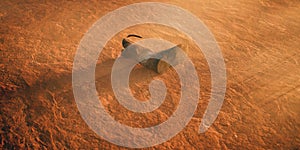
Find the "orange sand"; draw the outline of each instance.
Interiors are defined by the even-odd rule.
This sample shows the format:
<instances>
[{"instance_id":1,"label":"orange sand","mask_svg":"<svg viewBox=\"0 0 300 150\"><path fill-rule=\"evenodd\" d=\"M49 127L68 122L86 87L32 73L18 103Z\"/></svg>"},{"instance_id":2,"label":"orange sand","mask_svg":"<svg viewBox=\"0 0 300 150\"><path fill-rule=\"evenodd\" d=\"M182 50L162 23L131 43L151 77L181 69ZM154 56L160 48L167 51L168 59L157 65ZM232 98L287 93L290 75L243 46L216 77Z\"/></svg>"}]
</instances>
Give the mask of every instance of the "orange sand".
<instances>
[{"instance_id":1,"label":"orange sand","mask_svg":"<svg viewBox=\"0 0 300 150\"><path fill-rule=\"evenodd\" d=\"M209 130L203 134L197 133L200 122L207 105L210 95L210 73L204 57L197 49L194 43L183 34L170 28L150 24L135 26L124 30L108 42L99 59L96 71L96 84L100 99L104 104L108 112L119 122L135 127L147 127L156 125L166 120L176 108L180 95L178 91L180 87L178 77L175 71L171 70L161 76L138 65L131 75L130 82L131 90L135 97L141 100L149 99L148 85L152 79L163 79L168 89L166 100L160 108L151 113L143 114L136 114L127 110L116 101L111 88L110 79L110 71L114 60L121 52L121 39L131 32L146 37L160 37L175 43L184 43L189 45L188 53L196 67L200 80L201 88L199 104L193 118L183 131L165 143L149 148L150 149L275 149L298 149L300 145L300 50L300 0L248 0L200 1L191 0L185 1L175 0L168 3L177 5L190 11L200 18L209 28L213 33L219 44L225 60L227 72L227 90L224 103L219 116ZM110 149L127 149L109 143L94 133L83 121L78 111L72 92L71 75L73 59L78 45L84 34L94 22L107 13L117 8L136 2L132 0L122 1L56 1L41 2L7 1L2 0L0 4L1 33L0 40L0 149L89 149L93 148Z\"/></svg>"}]
</instances>

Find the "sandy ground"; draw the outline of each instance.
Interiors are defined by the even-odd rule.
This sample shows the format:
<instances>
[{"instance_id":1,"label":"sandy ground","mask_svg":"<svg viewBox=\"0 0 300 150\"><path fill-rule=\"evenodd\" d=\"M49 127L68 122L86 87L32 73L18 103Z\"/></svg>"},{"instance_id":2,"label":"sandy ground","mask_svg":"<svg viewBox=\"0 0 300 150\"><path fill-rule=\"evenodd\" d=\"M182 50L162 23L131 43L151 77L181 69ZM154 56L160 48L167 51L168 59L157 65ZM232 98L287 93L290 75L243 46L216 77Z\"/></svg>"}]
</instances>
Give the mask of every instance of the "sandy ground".
<instances>
[{"instance_id":1,"label":"sandy ground","mask_svg":"<svg viewBox=\"0 0 300 150\"><path fill-rule=\"evenodd\" d=\"M122 48L120 41L129 33L134 33L147 37L160 37L175 43L183 42L189 45L188 54L195 65L200 79L201 89L198 107L191 121L180 133L165 143L148 148L152 149L300 149L300 64L300 1L294 0L249 0L199 1L194 0L184 1L177 0L167 2L184 8L190 11L200 18L214 34L221 48L225 60L227 72L227 90L224 103L218 118L207 132L202 134L197 133L200 122L207 105L210 95L210 72L204 57L198 51L193 42L180 32L161 26L148 24L131 27L121 32L108 42L99 58L96 74L96 84L100 100L104 103L107 111L119 122L135 127L147 127L156 125L166 120L176 108L180 96L179 90L178 77L173 69L162 75L158 75L151 71L139 66L132 72L130 80L131 90L135 97L141 100L149 99L148 85L152 79L160 79L164 81L168 89L166 100L160 108L151 113L139 114L128 111L117 102L110 86L110 70L115 58L120 54ZM1 22L0 35L0 145L0 149L89 149L93 148L110 149L127 149L112 144L106 141L93 132L85 123L79 113L72 92L71 75L73 59L78 45L84 34L94 22L107 13L117 8L136 2L132 0L120 1L37 1L27 2L14 0L14 1L0 1L0 18Z\"/></svg>"}]
</instances>

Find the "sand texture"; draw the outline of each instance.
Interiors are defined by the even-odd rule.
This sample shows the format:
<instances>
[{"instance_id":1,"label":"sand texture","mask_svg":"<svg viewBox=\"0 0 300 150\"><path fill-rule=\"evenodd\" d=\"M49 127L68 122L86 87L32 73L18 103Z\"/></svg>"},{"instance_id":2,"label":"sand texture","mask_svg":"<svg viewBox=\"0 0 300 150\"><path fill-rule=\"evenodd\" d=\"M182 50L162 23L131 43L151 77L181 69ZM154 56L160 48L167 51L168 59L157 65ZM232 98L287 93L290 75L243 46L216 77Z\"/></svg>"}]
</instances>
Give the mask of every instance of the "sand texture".
<instances>
[{"instance_id":1,"label":"sand texture","mask_svg":"<svg viewBox=\"0 0 300 150\"><path fill-rule=\"evenodd\" d=\"M180 90L179 78L173 68L160 75L138 64L132 72L130 78L131 91L136 98L142 101L149 99L150 95L148 88L150 82L155 78L164 81L168 92L164 103L156 110L150 113L133 113L118 103L113 93L110 81L111 68L115 60L120 54L122 50L122 39L132 33L148 38L162 38L176 44L182 44L186 46L186 52L195 65L198 74L201 87L199 100L196 112L186 127L178 134L166 142L147 149L300 149L300 4L300 0L183 0L159 1L179 6L191 12L201 19L213 33L221 49L226 64L227 78L227 86L225 99L221 110L214 124L204 134L198 134L199 125L210 98L211 83L210 70L204 56L192 40L179 31L165 26L150 24L137 25L126 29L116 35L107 43L98 60L96 71L96 85L99 97L108 112L119 122L133 127L148 127L159 124L167 119L176 110L180 96ZM72 70L74 57L78 46L81 39L94 22L109 12L126 5L141 1L128 0L76 1L38 1L0 0L0 7L0 123L0 149L128 149L107 142L91 130L81 117L76 105L72 89Z\"/></svg>"}]
</instances>

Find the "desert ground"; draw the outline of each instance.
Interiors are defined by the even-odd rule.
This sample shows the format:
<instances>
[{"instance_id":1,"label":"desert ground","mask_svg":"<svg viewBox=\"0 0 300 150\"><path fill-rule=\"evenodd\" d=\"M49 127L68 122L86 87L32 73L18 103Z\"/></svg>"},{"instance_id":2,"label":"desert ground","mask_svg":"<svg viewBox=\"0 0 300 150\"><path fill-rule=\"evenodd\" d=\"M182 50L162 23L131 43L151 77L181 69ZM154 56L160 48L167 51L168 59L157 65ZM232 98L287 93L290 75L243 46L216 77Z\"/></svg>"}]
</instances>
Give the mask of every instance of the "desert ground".
<instances>
[{"instance_id":1,"label":"desert ground","mask_svg":"<svg viewBox=\"0 0 300 150\"><path fill-rule=\"evenodd\" d=\"M128 110L118 103L111 88L110 78L111 68L116 58L120 55L122 48L121 41L126 35L134 33L147 38L161 38L176 43L183 43L188 45L187 55L191 58L197 71L201 88L199 92L200 97L196 111L187 126L175 136L166 142L144 149L290 149L295 150L300 148L300 1L296 0L207 0L203 1L189 0L161 0L160 2L176 5L189 11L202 20L214 35L220 47L225 61L227 74L227 85L225 99L219 115L211 127L204 133L198 134L198 128L210 98L211 83L210 70L203 55L193 41L179 31L168 27L152 24L144 24L130 27L120 32L108 41L99 57L95 71L97 92L108 113L121 123L129 126L142 128L157 125L166 120L176 109L180 96L179 90L180 86L176 72L172 69L161 75L137 65L130 75L130 83L131 91L136 98L142 101L147 100L150 96L148 86L153 79L161 79L166 85L168 91L165 101L157 110L149 113L135 113ZM72 70L74 57L78 46L83 36L96 21L106 14L120 7L139 2L134 0L70 1L34 1L4 0L0 3L0 106L0 149L129 149L108 142L92 131L81 117L74 99L72 87Z\"/></svg>"}]
</instances>

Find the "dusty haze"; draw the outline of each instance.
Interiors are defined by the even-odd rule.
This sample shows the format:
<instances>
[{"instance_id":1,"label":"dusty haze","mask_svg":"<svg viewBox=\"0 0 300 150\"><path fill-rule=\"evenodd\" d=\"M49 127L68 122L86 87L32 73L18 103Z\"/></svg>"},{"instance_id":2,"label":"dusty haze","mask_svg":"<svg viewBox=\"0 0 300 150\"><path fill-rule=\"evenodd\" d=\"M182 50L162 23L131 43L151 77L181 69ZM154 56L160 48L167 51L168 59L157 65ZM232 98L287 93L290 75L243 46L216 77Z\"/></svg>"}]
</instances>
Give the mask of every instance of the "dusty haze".
<instances>
[{"instance_id":1,"label":"dusty haze","mask_svg":"<svg viewBox=\"0 0 300 150\"><path fill-rule=\"evenodd\" d=\"M196 111L191 121L180 133L165 143L149 148L150 149L299 149L300 145L300 36L300 1L294 0L231 0L215 1L177 0L175 1L159 1L177 5L188 10L200 18L213 33L222 51L225 60L227 72L227 90L224 103L218 118L206 133L198 134L197 131L210 96L210 72L205 59L199 51L192 40L182 33L168 27L150 24L140 25L131 27L119 33L108 42L99 58L96 70L96 84L99 96L106 109L115 119L124 124L136 127L147 127L159 124L167 119L177 107L180 96L180 88L178 76L173 68L161 76L138 65L132 73L130 79L131 90L135 97L141 101L149 99L148 84L154 79L160 79L164 81L168 89L166 100L160 108L151 113L137 114L128 110L119 104L113 94L110 81L110 72L115 58L120 54L122 49L121 40L128 34L134 33L147 38L162 38L177 44L187 44L186 52L195 65L199 76L201 86L199 103ZM81 39L95 21L107 13L120 7L140 1L129 0L123 1L39 1L27 2L14 0L0 2L0 17L1 21L0 38L0 149L90 149L94 148L107 149L128 149L109 143L96 134L85 124L78 111L72 92L72 64L75 53Z\"/></svg>"}]
</instances>

